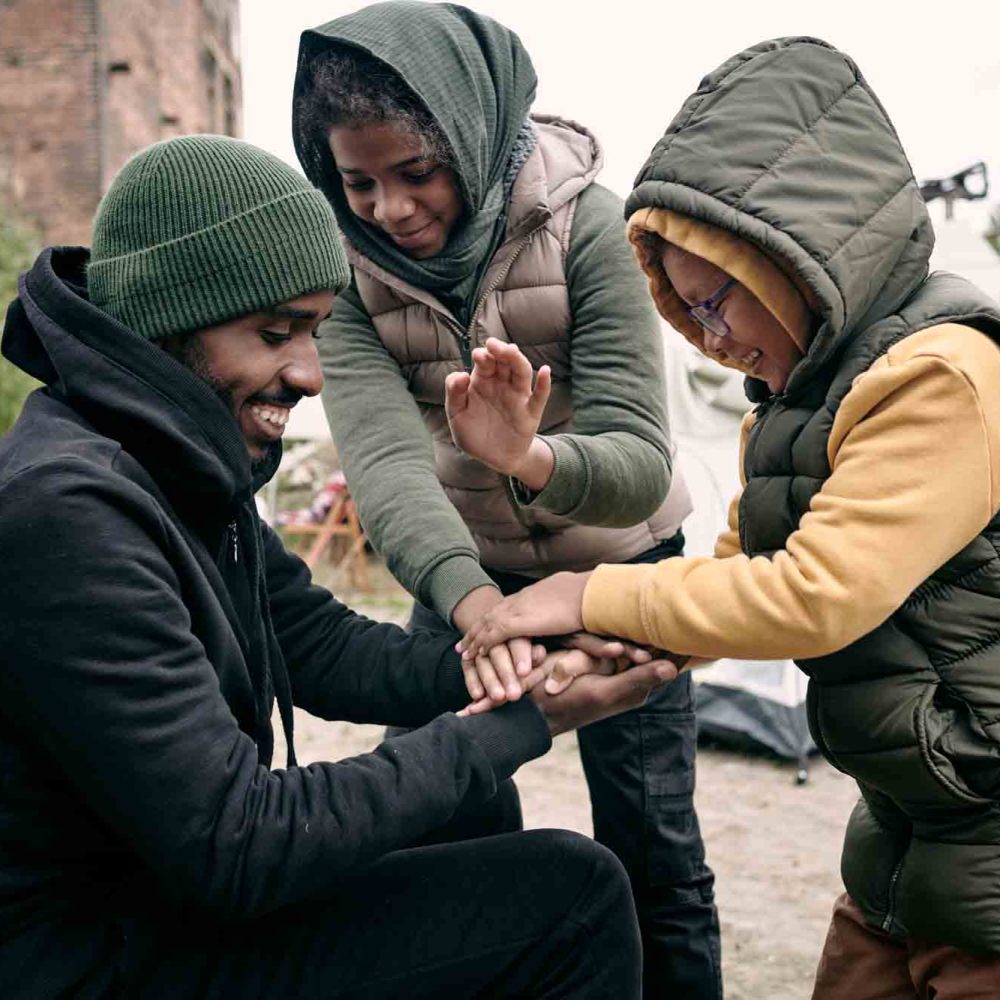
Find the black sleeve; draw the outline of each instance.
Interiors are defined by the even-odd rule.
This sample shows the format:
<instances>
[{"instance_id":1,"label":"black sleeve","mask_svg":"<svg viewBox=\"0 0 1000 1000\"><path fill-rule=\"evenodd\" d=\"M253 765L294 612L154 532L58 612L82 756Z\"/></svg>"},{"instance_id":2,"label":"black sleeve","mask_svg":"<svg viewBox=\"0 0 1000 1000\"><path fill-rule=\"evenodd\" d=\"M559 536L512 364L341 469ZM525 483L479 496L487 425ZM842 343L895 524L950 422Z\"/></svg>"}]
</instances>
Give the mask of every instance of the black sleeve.
<instances>
[{"instance_id":1,"label":"black sleeve","mask_svg":"<svg viewBox=\"0 0 1000 1000\"><path fill-rule=\"evenodd\" d=\"M275 533L265 525L263 529L263 547L272 620L289 670L295 704L322 718L407 726L419 726L444 711L456 711L470 702L461 671L460 656L452 649L460 634L441 636L419 631L409 635L396 625L372 621L351 611L323 588L311 583L310 572L302 560L287 551Z\"/></svg>"},{"instance_id":2,"label":"black sleeve","mask_svg":"<svg viewBox=\"0 0 1000 1000\"><path fill-rule=\"evenodd\" d=\"M510 769L547 749L548 737L540 714L530 704L518 704L477 730L476 721L445 714L415 732L393 739L373 752L340 762L271 771L259 765L254 743L238 728L185 607L176 532L147 495L123 478L80 462L26 471L0 489L0 547L7 565L0 577L0 646L4 651L0 680L0 704L80 799L80 808L93 814L158 878L167 894L221 916L249 917L317 894L333 900L338 879L387 852L403 847L448 820L460 805L486 800Z\"/></svg>"}]
</instances>

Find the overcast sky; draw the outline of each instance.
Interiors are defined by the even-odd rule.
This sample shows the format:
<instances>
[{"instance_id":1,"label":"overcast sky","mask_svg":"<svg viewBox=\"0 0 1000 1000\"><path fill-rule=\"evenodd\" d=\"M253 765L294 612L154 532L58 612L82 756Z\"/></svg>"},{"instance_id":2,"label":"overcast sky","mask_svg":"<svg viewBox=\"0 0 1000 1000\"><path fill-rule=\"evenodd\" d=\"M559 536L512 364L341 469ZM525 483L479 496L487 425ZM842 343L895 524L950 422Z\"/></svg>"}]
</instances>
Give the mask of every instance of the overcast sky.
<instances>
[{"instance_id":1,"label":"overcast sky","mask_svg":"<svg viewBox=\"0 0 1000 1000\"><path fill-rule=\"evenodd\" d=\"M981 159L987 162L993 187L987 205L1000 204L1000 1L974 0L948 4L901 3L896 0L823 0L752 0L682 3L653 0L617 0L597 7L574 0L473 0L465 5L495 18L518 32L532 58L540 81L534 110L576 119L595 131L605 148L606 165L600 181L625 196L636 173L676 110L705 74L734 53L765 38L787 35L815 35L847 51L858 63L892 117L919 180L951 174ZM290 136L291 90L299 32L364 6L338 0L241 0L245 138L296 164ZM961 217L985 223L986 205L964 208Z\"/></svg>"}]
</instances>

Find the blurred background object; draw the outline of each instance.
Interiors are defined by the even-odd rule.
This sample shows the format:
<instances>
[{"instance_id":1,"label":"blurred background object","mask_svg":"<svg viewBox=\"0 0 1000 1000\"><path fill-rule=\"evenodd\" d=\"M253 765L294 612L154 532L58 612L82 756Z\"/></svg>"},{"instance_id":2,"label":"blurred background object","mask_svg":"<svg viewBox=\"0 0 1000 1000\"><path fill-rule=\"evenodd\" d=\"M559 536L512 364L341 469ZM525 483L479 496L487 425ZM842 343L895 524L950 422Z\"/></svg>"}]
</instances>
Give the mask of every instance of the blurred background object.
<instances>
[{"instance_id":1,"label":"blurred background object","mask_svg":"<svg viewBox=\"0 0 1000 1000\"><path fill-rule=\"evenodd\" d=\"M75 0L1 0L0 5L0 310L16 295L16 278L43 245L89 245L91 218L111 178L134 152L156 141L178 135L201 132L241 135L242 101L238 0ZM0 360L0 435L10 429L34 381Z\"/></svg>"},{"instance_id":2,"label":"blurred background object","mask_svg":"<svg viewBox=\"0 0 1000 1000\"><path fill-rule=\"evenodd\" d=\"M946 207L946 219L952 219L954 201L959 200L974 201L986 198L989 188L986 164L982 160L949 177L921 182L920 190L922 196L927 203L939 198L943 199Z\"/></svg>"},{"instance_id":3,"label":"blurred background object","mask_svg":"<svg viewBox=\"0 0 1000 1000\"><path fill-rule=\"evenodd\" d=\"M946 178L922 182L921 190L934 223L935 245L931 260L931 269L949 271L967 278L995 298L1000 299L1000 208L995 209L985 232L977 216L971 218L959 203L981 201L987 197L990 189L986 163L980 162Z\"/></svg>"},{"instance_id":4,"label":"blurred background object","mask_svg":"<svg viewBox=\"0 0 1000 1000\"><path fill-rule=\"evenodd\" d=\"M0 310L5 311L7 304L17 295L17 282L19 274L29 266L41 245L38 236L27 227L18 221L12 209L0 195ZM17 419L25 398L39 383L0 357L0 435L5 434Z\"/></svg>"}]
</instances>

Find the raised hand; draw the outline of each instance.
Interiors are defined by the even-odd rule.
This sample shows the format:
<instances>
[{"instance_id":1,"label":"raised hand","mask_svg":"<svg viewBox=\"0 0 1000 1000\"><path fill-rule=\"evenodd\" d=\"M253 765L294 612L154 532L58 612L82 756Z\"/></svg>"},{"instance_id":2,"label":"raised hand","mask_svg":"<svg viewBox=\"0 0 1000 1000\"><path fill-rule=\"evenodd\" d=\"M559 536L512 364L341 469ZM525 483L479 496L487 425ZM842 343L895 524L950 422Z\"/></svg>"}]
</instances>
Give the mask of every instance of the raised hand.
<instances>
[{"instance_id":1,"label":"raised hand","mask_svg":"<svg viewBox=\"0 0 1000 1000\"><path fill-rule=\"evenodd\" d=\"M532 367L517 346L490 337L484 346L473 350L473 372L453 372L446 381L446 409L453 440L462 451L500 473L519 479L532 490L541 490L550 476L555 461L550 448L536 435L551 389L551 374L548 366L542 366L532 388Z\"/></svg>"}]
</instances>

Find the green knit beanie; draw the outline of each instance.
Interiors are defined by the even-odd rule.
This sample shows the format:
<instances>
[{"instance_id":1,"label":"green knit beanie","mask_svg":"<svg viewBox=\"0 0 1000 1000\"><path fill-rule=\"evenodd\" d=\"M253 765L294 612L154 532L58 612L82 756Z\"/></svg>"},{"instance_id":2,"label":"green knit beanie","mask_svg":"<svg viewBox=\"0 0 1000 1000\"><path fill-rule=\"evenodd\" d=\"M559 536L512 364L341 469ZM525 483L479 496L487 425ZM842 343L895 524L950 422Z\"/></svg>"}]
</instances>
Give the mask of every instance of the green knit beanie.
<instances>
[{"instance_id":1,"label":"green knit beanie","mask_svg":"<svg viewBox=\"0 0 1000 1000\"><path fill-rule=\"evenodd\" d=\"M208 327L322 290L342 291L349 282L349 270L333 214L326 198L293 169L274 156L248 143L217 135L191 135L157 143L136 154L115 177L94 218L88 280L91 302L142 336L151 339Z\"/></svg>"}]
</instances>

